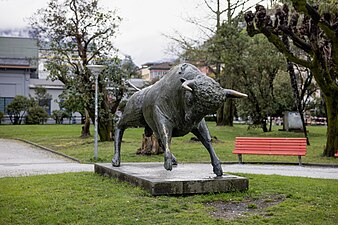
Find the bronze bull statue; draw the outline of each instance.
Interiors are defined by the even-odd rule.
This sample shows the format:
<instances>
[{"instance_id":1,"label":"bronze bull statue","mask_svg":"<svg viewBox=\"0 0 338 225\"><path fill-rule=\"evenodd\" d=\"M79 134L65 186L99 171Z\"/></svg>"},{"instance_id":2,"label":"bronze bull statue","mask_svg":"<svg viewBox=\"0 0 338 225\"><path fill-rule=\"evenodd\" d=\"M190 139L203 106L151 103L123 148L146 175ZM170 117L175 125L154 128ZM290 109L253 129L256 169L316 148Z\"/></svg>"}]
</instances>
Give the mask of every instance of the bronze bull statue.
<instances>
[{"instance_id":1,"label":"bronze bull statue","mask_svg":"<svg viewBox=\"0 0 338 225\"><path fill-rule=\"evenodd\" d=\"M215 81L211 78L201 73L195 66L188 64L182 64L174 67L160 80L153 85L139 91L134 94L129 100L120 119L115 128L115 142L114 146L115 150L112 165L117 167L120 166L120 154L122 137L126 128L137 126L145 127L145 135L149 137L154 133L158 139L160 145L164 151L164 166L166 170L172 170L172 165L177 163L174 156L170 151L171 138L176 137L183 136L191 132L198 138L209 152L214 173L218 176L222 176L223 172L220 162L211 144L211 138L206 124L203 118L207 115L214 112L220 107L227 97L234 98L247 97L247 95L233 90L224 89Z\"/></svg>"}]
</instances>

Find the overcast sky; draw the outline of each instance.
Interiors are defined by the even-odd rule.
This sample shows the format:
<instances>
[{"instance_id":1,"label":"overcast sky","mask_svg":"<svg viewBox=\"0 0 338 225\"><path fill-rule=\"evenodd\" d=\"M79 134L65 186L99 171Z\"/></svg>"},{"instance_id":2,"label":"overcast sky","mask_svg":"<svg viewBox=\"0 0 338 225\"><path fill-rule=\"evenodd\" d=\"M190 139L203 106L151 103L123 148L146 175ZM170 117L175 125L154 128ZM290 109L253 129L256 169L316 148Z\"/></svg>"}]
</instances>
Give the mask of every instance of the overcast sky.
<instances>
[{"instance_id":1,"label":"overcast sky","mask_svg":"<svg viewBox=\"0 0 338 225\"><path fill-rule=\"evenodd\" d=\"M208 10L202 2L202 0L100 0L101 5L110 9L116 9L118 13L123 19L120 25L119 32L116 39L116 46L122 54L127 54L131 56L136 64L140 65L147 62L155 61L172 56L165 53L170 40L162 35L165 34L169 35L174 34L175 30L186 36L195 36L202 35L196 26L186 22L186 18L192 17L197 18L206 18ZM9 28L20 28L28 26L27 19L29 17L40 8L45 8L47 4L48 0L0 0L0 29Z\"/></svg>"}]
</instances>

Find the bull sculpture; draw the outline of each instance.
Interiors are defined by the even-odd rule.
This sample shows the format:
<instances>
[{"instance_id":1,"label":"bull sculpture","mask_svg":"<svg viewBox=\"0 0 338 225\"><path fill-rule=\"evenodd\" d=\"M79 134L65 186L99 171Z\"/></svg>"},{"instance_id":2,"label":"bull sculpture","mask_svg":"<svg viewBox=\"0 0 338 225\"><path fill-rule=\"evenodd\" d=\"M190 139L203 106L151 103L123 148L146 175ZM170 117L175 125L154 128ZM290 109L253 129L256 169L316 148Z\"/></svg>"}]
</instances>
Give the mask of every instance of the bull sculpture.
<instances>
[{"instance_id":1,"label":"bull sculpture","mask_svg":"<svg viewBox=\"0 0 338 225\"><path fill-rule=\"evenodd\" d=\"M227 97L234 98L247 97L247 95L236 91L222 88L217 82L200 72L195 66L188 64L181 64L172 68L163 78L153 85L134 93L127 103L123 113L115 128L115 142L114 146L115 150L112 165L116 167L120 166L120 154L122 137L126 128L137 126L145 127L145 135L149 137L154 133L158 139L160 146L164 151L164 166L166 170L172 170L172 165L176 165L176 159L170 151L171 138L176 137L183 136L191 132L199 139L208 151L210 155L214 173L218 176L222 176L223 172L220 162L211 144L211 138L206 124L203 118L207 115L214 112L220 107Z\"/></svg>"}]
</instances>

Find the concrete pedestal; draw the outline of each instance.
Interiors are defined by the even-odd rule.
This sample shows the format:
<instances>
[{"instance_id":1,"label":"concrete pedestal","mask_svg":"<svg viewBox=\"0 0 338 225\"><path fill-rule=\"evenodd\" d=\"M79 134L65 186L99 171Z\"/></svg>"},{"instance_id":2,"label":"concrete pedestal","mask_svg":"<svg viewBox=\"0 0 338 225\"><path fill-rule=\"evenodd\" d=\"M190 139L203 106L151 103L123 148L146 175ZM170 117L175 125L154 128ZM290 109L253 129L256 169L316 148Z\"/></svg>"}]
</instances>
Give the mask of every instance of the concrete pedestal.
<instances>
[{"instance_id":1,"label":"concrete pedestal","mask_svg":"<svg viewBox=\"0 0 338 225\"><path fill-rule=\"evenodd\" d=\"M122 163L120 167L114 167L109 163L99 163L94 166L96 174L97 173L105 176L117 178L122 181L126 181L132 184L140 187L148 191L153 195L186 195L191 194L214 193L225 192L242 191L248 189L248 180L249 179L237 176L224 174L222 177L217 177L212 171L212 166L209 164L179 164L178 166L174 166L172 171L165 170L162 163Z\"/></svg>"}]
</instances>

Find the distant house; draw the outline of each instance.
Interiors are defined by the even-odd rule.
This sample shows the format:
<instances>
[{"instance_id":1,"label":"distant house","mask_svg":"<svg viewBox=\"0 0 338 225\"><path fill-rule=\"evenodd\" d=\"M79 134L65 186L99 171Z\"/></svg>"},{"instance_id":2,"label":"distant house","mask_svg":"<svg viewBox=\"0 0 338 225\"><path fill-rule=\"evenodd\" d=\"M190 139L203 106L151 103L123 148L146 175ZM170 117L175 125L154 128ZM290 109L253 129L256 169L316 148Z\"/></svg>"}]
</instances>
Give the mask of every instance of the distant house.
<instances>
[{"instance_id":1,"label":"distant house","mask_svg":"<svg viewBox=\"0 0 338 225\"><path fill-rule=\"evenodd\" d=\"M143 79L147 81L151 81L162 78L174 65L173 63L169 62L165 62L161 63L146 63L142 65L141 70L141 74Z\"/></svg>"}]
</instances>

